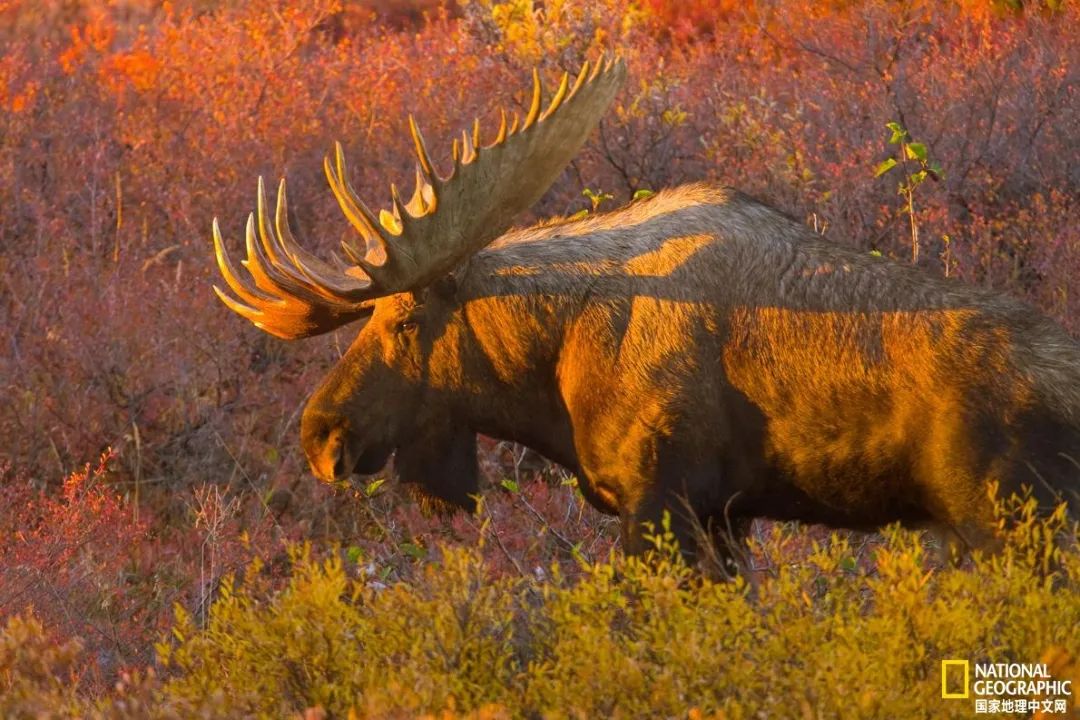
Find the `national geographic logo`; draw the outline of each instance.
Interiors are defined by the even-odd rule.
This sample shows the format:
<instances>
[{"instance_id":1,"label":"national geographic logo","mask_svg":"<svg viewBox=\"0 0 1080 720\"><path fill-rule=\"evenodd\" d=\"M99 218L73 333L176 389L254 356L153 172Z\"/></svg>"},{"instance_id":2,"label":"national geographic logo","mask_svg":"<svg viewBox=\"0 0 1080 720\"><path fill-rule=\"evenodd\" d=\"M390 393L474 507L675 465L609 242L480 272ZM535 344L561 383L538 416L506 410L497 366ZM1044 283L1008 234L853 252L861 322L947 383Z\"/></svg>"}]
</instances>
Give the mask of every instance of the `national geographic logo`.
<instances>
[{"instance_id":1,"label":"national geographic logo","mask_svg":"<svg viewBox=\"0 0 1080 720\"><path fill-rule=\"evenodd\" d=\"M1045 663L998 663L982 662L974 663L974 674L970 662L965 659L941 660L941 698L948 700L966 700L974 697L974 710L976 714L1016 714L1039 713L1043 715L1068 713L1073 694L1072 681L1054 679Z\"/></svg>"},{"instance_id":2,"label":"national geographic logo","mask_svg":"<svg viewBox=\"0 0 1080 720\"><path fill-rule=\"evenodd\" d=\"M970 676L970 663L966 660L957 660L941 660L941 695L943 699L965 699L969 698Z\"/></svg>"}]
</instances>

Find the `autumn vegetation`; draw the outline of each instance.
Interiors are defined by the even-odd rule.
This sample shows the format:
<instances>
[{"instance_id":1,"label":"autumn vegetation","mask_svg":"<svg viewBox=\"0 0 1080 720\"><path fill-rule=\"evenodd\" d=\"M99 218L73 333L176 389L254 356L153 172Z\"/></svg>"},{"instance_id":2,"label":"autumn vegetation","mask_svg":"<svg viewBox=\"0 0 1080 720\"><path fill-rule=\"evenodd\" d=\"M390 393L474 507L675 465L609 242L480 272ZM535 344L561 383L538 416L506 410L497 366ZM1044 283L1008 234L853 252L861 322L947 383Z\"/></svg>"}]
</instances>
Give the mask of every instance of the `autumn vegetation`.
<instances>
[{"instance_id":1,"label":"autumn vegetation","mask_svg":"<svg viewBox=\"0 0 1080 720\"><path fill-rule=\"evenodd\" d=\"M489 487L476 516L428 517L387 476L342 491L312 480L296 442L304 396L352 339L349 328L308 342L283 344L235 317L212 295L211 218L236 242L253 202L256 176L288 177L298 235L327 250L347 231L322 176L322 156L340 139L352 161L352 184L374 204L413 177L406 119L413 112L438 158L467 121L527 105L521 89L533 66L549 79L612 47L626 56L631 77L608 119L534 211L535 217L602 211L646 191L702 178L724 182L770 202L834 239L1020 297L1080 335L1080 7L1064 0L629 0L289 1L0 0L0 437L0 717L576 717L968 717L971 707L940 700L941 657L1040 659L1080 686L1080 557L1065 517L1035 518L1029 506L1012 506L1013 536L1004 554L941 568L917 533L894 529L872 536L760 523L746 552L747 574L726 583L683 567L660 527L648 563L619 559L616 525L584 504L573 478L516 445L484 440L481 460Z\"/></svg>"}]
</instances>

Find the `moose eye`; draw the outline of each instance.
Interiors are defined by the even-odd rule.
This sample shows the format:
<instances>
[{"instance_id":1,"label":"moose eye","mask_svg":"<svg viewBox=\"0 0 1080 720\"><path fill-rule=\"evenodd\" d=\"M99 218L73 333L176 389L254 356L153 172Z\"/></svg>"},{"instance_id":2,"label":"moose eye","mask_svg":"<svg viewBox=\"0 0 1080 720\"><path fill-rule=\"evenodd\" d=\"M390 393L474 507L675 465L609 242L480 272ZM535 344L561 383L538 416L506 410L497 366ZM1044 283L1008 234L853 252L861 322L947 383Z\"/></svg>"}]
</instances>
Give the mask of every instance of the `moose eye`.
<instances>
[{"instance_id":1,"label":"moose eye","mask_svg":"<svg viewBox=\"0 0 1080 720\"><path fill-rule=\"evenodd\" d=\"M418 327L417 321L411 319L409 320L404 320L399 322L397 326L397 330L399 333L410 332L414 330Z\"/></svg>"}]
</instances>

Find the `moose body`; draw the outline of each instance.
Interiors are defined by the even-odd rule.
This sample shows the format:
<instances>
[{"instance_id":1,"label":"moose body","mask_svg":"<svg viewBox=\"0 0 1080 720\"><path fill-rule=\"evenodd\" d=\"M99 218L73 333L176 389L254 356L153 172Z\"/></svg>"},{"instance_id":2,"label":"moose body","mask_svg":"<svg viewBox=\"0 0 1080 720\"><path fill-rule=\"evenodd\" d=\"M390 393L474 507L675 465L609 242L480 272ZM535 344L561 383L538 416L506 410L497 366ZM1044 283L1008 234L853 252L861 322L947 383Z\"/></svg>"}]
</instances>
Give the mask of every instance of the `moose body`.
<instances>
[{"instance_id":1,"label":"moose body","mask_svg":"<svg viewBox=\"0 0 1080 720\"><path fill-rule=\"evenodd\" d=\"M1053 488L1080 477L1072 458L1080 458L1080 349L1064 332L1020 303L823 240L778 212L727 189L691 184L610 214L511 232L472 258L455 276L424 293L385 297L343 360L312 397L303 421L303 442L318 476L330 479L381 469L395 448L398 475L438 499L469 508L477 491L476 433L524 443L576 473L583 495L598 509L621 516L626 550L642 549L641 524L658 521L667 509L684 548L692 544L687 507L704 526L738 528L749 518L793 519L866 529L894 521L945 526L969 544L985 545L993 522L987 482L1018 492L1024 483L1045 496L1035 471ZM318 437L350 418L338 454L328 453Z\"/></svg>"},{"instance_id":2,"label":"moose body","mask_svg":"<svg viewBox=\"0 0 1080 720\"><path fill-rule=\"evenodd\" d=\"M1080 347L1060 328L1017 301L827 241L779 212L726 188L699 183L669 190L611 213L574 220L557 220L484 241L393 292L316 274L325 269L290 245L281 189L277 223L280 244L267 219L260 185L259 244L249 223L247 264L257 288L240 284L217 237L222 272L246 305L223 299L255 323L284 337L303 337L363 316L367 321L345 356L313 394L302 417L301 440L314 474L331 482L382 469L394 452L398 477L431 498L469 509L478 490L477 433L523 443L577 474L582 494L598 509L620 515L626 552L644 550L643 528L668 514L683 549L693 552L695 526L722 528L734 540L752 517L797 520L868 529L893 521L939 527L969 547L994 545L993 486L1003 495L1029 488L1046 507L1076 496L1080 483ZM373 254L391 268L395 228L406 236L410 223L395 195L394 218L375 219L347 189L340 153L336 171L327 163L331 185L371 249L357 264L378 286ZM419 181L410 216L436 213ZM415 127L420 164L431 170Z\"/></svg>"}]
</instances>

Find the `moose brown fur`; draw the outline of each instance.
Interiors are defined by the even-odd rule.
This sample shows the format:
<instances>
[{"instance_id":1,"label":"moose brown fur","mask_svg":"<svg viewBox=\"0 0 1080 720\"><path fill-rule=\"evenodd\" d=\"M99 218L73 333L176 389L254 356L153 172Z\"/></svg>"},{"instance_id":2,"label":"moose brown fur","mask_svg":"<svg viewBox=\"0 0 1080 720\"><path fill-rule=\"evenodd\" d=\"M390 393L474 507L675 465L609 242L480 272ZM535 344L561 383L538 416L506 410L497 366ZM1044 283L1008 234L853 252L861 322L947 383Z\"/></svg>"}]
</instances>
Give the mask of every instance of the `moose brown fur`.
<instances>
[{"instance_id":1,"label":"moose brown fur","mask_svg":"<svg viewBox=\"0 0 1080 720\"><path fill-rule=\"evenodd\" d=\"M574 472L589 503L621 518L626 552L644 550L643 526L669 512L676 537L691 552L695 524L741 531L751 518L791 519L870 529L894 521L936 526L969 547L994 546L992 485L1003 495L1029 488L1046 507L1080 497L1080 347L1064 331L1020 302L827 241L779 212L725 187L693 183L613 212L513 231L457 260L436 278L317 314L307 309L275 327L271 300L290 277L298 283L314 274L274 275L251 290L238 311L277 334L295 337L324 331L357 315L368 318L348 352L313 394L302 417L301 440L314 474L328 481L381 470L393 453L399 478L438 500L469 509L478 490L477 433L524 443ZM272 228L262 253L249 225L249 270L274 252ZM330 184L342 188L341 159ZM260 191L260 231L267 225ZM235 290L230 262L221 267ZM279 205L278 232L288 233Z\"/></svg>"}]
</instances>

